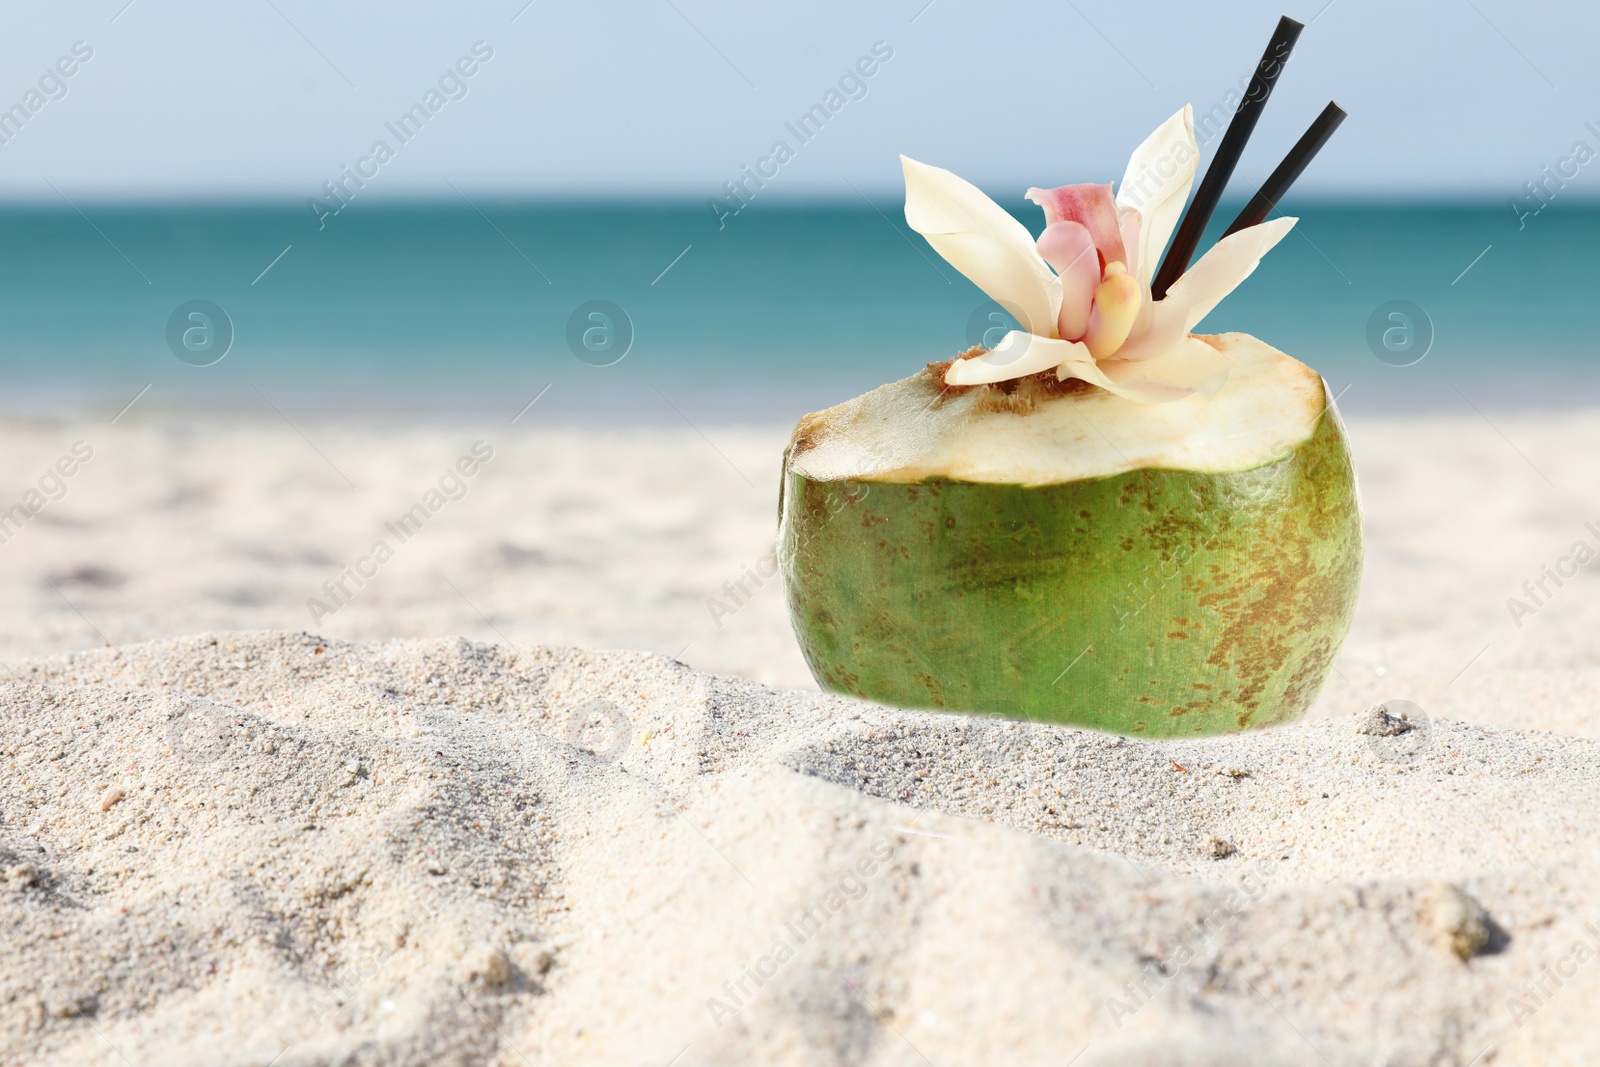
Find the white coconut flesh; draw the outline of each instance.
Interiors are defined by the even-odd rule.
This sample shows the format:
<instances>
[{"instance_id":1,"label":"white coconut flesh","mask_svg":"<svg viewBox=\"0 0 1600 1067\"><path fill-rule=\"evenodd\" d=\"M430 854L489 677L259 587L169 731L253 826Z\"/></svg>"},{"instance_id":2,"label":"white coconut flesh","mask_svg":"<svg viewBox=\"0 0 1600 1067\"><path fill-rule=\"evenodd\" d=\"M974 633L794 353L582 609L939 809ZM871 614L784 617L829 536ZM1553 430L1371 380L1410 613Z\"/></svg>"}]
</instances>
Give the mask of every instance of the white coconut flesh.
<instances>
[{"instance_id":1,"label":"white coconut flesh","mask_svg":"<svg viewBox=\"0 0 1600 1067\"><path fill-rule=\"evenodd\" d=\"M1146 467L1212 473L1246 470L1279 459L1310 438L1330 401L1323 379L1309 367L1249 335L1236 333L1204 338L1231 360L1227 382L1212 398L1196 395L1163 404L1140 404L1097 389L1054 395L1042 394L1032 403L1013 403L993 387L948 392L925 371L802 419L790 455L791 470L811 479L913 483L933 478L1016 485L1046 485L1114 475Z\"/></svg>"}]
</instances>

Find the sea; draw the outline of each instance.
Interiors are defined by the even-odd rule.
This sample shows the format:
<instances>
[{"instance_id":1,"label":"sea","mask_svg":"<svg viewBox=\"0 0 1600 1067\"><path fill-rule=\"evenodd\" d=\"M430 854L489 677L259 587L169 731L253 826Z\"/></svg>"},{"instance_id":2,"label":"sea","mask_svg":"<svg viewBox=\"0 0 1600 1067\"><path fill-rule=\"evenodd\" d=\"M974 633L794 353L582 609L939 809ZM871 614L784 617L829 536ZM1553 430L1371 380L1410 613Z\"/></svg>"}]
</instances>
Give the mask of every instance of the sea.
<instances>
[{"instance_id":1,"label":"sea","mask_svg":"<svg viewBox=\"0 0 1600 1067\"><path fill-rule=\"evenodd\" d=\"M997 336L1006 316L905 226L898 199L887 195L827 203L757 203L721 219L706 203L513 202L478 198L419 203L356 202L320 220L303 204L68 204L0 208L0 415L146 417L165 415L371 420L483 417L532 422L727 424L789 421ZM1535 214L1503 203L1318 203L1293 204L1300 225L1200 328L1249 331L1321 371L1347 414L1561 408L1600 404L1600 205L1554 202ZM1008 205L1031 229L1039 226L1036 207Z\"/></svg>"}]
</instances>

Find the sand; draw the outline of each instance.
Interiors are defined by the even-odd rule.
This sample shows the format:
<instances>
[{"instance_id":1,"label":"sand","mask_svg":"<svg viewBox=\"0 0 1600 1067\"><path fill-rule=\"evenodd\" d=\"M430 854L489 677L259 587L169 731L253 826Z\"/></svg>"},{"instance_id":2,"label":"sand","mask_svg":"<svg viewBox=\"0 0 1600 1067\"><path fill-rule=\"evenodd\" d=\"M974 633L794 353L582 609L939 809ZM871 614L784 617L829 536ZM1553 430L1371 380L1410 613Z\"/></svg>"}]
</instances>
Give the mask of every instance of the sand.
<instances>
[{"instance_id":1,"label":"sand","mask_svg":"<svg viewBox=\"0 0 1600 1067\"><path fill-rule=\"evenodd\" d=\"M1337 673L1307 724L1234 738L1150 744L1064 728L885 709L813 691L766 569L783 427L593 431L539 427L12 424L0 426L0 490L17 499L81 439L94 449L52 501L0 547L3 712L0 716L0 1063L459 1064L1576 1064L1600 1061L1587 1010L1600 993L1600 709L1595 700L1596 564L1575 565L1574 542L1600 547L1600 504L1586 512L1594 416L1466 415L1352 423L1368 521L1369 565L1357 622ZM480 441L494 449L407 540L387 530ZM385 537L393 550L341 609L315 617L306 602ZM1546 567L1577 573L1534 589Z\"/></svg>"}]
</instances>

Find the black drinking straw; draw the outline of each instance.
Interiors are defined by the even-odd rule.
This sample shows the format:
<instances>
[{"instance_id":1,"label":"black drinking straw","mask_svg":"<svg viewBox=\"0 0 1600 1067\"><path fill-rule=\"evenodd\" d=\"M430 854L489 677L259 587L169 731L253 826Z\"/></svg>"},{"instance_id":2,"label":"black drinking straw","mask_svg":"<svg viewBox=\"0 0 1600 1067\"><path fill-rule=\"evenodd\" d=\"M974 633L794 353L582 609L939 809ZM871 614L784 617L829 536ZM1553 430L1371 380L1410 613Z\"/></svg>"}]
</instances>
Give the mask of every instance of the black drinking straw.
<instances>
[{"instance_id":1,"label":"black drinking straw","mask_svg":"<svg viewBox=\"0 0 1600 1067\"><path fill-rule=\"evenodd\" d=\"M1330 102L1281 163L1272 173L1244 209L1222 236L1226 237L1244 228L1260 224L1276 206L1347 116L1345 111L1334 102Z\"/></svg>"},{"instance_id":2,"label":"black drinking straw","mask_svg":"<svg viewBox=\"0 0 1600 1067\"><path fill-rule=\"evenodd\" d=\"M1187 270L1200 239L1219 201L1276 82L1304 25L1283 15L1224 135L1223 140L1181 222L1152 283L1152 298L1162 300L1171 285Z\"/></svg>"}]
</instances>

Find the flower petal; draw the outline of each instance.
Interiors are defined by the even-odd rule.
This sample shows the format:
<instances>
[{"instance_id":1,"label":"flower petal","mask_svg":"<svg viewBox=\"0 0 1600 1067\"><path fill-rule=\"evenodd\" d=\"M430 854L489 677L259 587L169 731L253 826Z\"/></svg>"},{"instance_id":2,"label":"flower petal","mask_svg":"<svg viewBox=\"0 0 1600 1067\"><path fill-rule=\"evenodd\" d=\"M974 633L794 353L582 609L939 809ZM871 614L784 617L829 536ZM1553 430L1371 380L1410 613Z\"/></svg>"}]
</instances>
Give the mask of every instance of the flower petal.
<instances>
[{"instance_id":1,"label":"flower petal","mask_svg":"<svg viewBox=\"0 0 1600 1067\"><path fill-rule=\"evenodd\" d=\"M1137 252L1131 252L1128 262L1141 281L1148 284L1153 277L1160 257L1177 225L1191 190L1199 156L1199 150L1193 135L1193 109L1186 106L1160 126L1133 151L1116 197L1118 207L1138 209L1143 221Z\"/></svg>"},{"instance_id":2,"label":"flower petal","mask_svg":"<svg viewBox=\"0 0 1600 1067\"><path fill-rule=\"evenodd\" d=\"M1021 331L1014 330L1007 333L992 350L977 358L956 360L946 372L945 383L952 386L966 386L997 383L1055 368L1065 360L1092 360L1087 348L1080 343L1042 337Z\"/></svg>"},{"instance_id":3,"label":"flower petal","mask_svg":"<svg viewBox=\"0 0 1600 1067\"><path fill-rule=\"evenodd\" d=\"M1230 364L1226 356L1203 340L1190 336L1162 355L1143 361L1106 360L1100 364L1102 371L1117 384L1118 394L1155 403L1196 393L1212 397L1227 380Z\"/></svg>"},{"instance_id":4,"label":"flower petal","mask_svg":"<svg viewBox=\"0 0 1600 1067\"><path fill-rule=\"evenodd\" d=\"M1076 221L1086 226L1105 262L1120 261L1126 263L1128 254L1124 246L1116 202L1112 195L1110 184L1082 183L1046 190L1035 187L1028 190L1025 197L1044 208L1047 225L1064 220Z\"/></svg>"},{"instance_id":5,"label":"flower petal","mask_svg":"<svg viewBox=\"0 0 1600 1067\"><path fill-rule=\"evenodd\" d=\"M1141 213L1136 209L1125 207L1119 207L1118 212L1119 227L1128 256L1126 263L1127 269L1138 278L1138 258L1143 219Z\"/></svg>"},{"instance_id":6,"label":"flower petal","mask_svg":"<svg viewBox=\"0 0 1600 1067\"><path fill-rule=\"evenodd\" d=\"M978 189L945 169L929 166L901 156L907 189L905 213L907 223L924 237L955 268L1015 316L1027 330L1046 338L1054 333L1061 295L1061 284L1039 256L1029 230Z\"/></svg>"},{"instance_id":7,"label":"flower petal","mask_svg":"<svg viewBox=\"0 0 1600 1067\"><path fill-rule=\"evenodd\" d=\"M1063 290L1057 322L1057 333L1060 338L1073 341L1081 339L1088 330L1092 305L1101 279L1100 261L1090 231L1080 223L1068 220L1061 220L1049 224L1039 238L1036 246L1040 255L1058 274Z\"/></svg>"},{"instance_id":8,"label":"flower petal","mask_svg":"<svg viewBox=\"0 0 1600 1067\"><path fill-rule=\"evenodd\" d=\"M1164 299L1147 305L1122 348L1115 353L1117 360L1142 361L1159 356L1175 347L1225 297L1255 270L1263 256L1286 235L1297 221L1293 216L1280 218L1241 230L1220 241L1172 285Z\"/></svg>"},{"instance_id":9,"label":"flower petal","mask_svg":"<svg viewBox=\"0 0 1600 1067\"><path fill-rule=\"evenodd\" d=\"M1146 299L1126 342L1115 354L1116 358L1128 361L1140 361L1160 355L1180 342L1187 332L1185 306L1173 302L1170 298L1160 301L1148 300L1148 288L1145 288Z\"/></svg>"},{"instance_id":10,"label":"flower petal","mask_svg":"<svg viewBox=\"0 0 1600 1067\"><path fill-rule=\"evenodd\" d=\"M1220 241L1172 285L1162 303L1174 302L1185 309L1185 330L1191 330L1256 269L1262 257L1287 235L1299 219L1292 217L1281 217L1239 231Z\"/></svg>"},{"instance_id":11,"label":"flower petal","mask_svg":"<svg viewBox=\"0 0 1600 1067\"><path fill-rule=\"evenodd\" d=\"M1215 394L1227 380L1230 364L1222 353L1197 338L1190 337L1156 358L1135 362L1115 358L1103 361L1065 361L1057 370L1058 378L1076 377L1090 382L1126 399L1141 403L1165 403L1199 393L1209 397Z\"/></svg>"}]
</instances>

